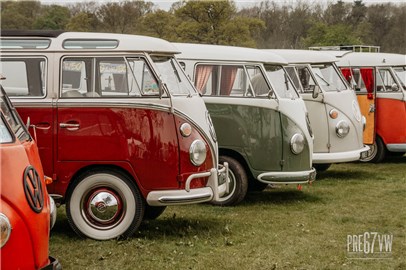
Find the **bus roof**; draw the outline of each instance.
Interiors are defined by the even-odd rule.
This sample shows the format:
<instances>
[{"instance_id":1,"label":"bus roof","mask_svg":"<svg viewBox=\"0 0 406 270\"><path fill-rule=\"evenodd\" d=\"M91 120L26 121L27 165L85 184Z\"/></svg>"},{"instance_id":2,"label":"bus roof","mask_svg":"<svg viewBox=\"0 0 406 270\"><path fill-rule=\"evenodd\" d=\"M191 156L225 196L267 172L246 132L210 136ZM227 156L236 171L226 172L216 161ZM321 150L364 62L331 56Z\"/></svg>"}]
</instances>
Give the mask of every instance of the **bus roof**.
<instances>
[{"instance_id":1,"label":"bus roof","mask_svg":"<svg viewBox=\"0 0 406 270\"><path fill-rule=\"evenodd\" d=\"M100 51L134 51L154 53L174 54L179 52L171 43L162 39L144 36L123 34L101 33L84 32L40 31L5 31L1 31L0 50L15 51L33 50L50 51Z\"/></svg>"},{"instance_id":2,"label":"bus roof","mask_svg":"<svg viewBox=\"0 0 406 270\"><path fill-rule=\"evenodd\" d=\"M273 54L266 53L261 50L250 48L230 46L216 45L201 44L181 43L173 43L182 53L176 57L182 59L195 60L218 61L243 62L268 63L287 64L286 60L280 56Z\"/></svg>"},{"instance_id":3,"label":"bus roof","mask_svg":"<svg viewBox=\"0 0 406 270\"><path fill-rule=\"evenodd\" d=\"M289 64L307 64L326 63L330 63L335 62L338 60L336 58L329 54L325 52L306 50L301 50L281 49L266 49L263 51L274 53L281 56L287 60Z\"/></svg>"},{"instance_id":4,"label":"bus roof","mask_svg":"<svg viewBox=\"0 0 406 270\"><path fill-rule=\"evenodd\" d=\"M381 66L406 66L406 55L399 54L383 53L369 53L355 52L351 52L341 56L337 56L339 61L337 64L339 66L362 66L366 67Z\"/></svg>"}]
</instances>

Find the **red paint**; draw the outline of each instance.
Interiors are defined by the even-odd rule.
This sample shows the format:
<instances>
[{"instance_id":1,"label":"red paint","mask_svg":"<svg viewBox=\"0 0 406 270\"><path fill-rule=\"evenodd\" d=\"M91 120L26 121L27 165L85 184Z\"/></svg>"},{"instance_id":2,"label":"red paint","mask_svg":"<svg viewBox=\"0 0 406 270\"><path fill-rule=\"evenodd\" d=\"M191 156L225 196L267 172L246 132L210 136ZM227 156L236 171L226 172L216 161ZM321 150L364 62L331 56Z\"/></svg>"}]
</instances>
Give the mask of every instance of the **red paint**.
<instances>
[{"instance_id":1,"label":"red paint","mask_svg":"<svg viewBox=\"0 0 406 270\"><path fill-rule=\"evenodd\" d=\"M50 222L50 203L44 180L44 176L36 145L34 141L29 141L21 143L17 139L14 143L6 144L0 144L1 168L0 167L1 191L1 197L0 212L4 214L9 218L12 228L10 238L6 244L1 249L0 255L1 269L36 269L41 268L49 264L48 249ZM24 171L28 165L33 166L39 174L42 181L42 188L44 195L44 207L40 213L35 212L30 208L25 195L23 183L23 177Z\"/></svg>"},{"instance_id":2,"label":"red paint","mask_svg":"<svg viewBox=\"0 0 406 270\"><path fill-rule=\"evenodd\" d=\"M376 131L382 139L385 144L395 144L406 143L406 103L401 100L390 99L384 98L376 98Z\"/></svg>"},{"instance_id":3,"label":"red paint","mask_svg":"<svg viewBox=\"0 0 406 270\"><path fill-rule=\"evenodd\" d=\"M50 186L49 191L64 196L71 181L78 172L90 166L114 166L126 171L136 182L145 198L151 190L184 189L184 182L191 173L207 171L216 167L208 143L192 123L187 120L164 111L150 109L130 108L87 107L68 107L51 109L47 108L18 108L23 120L29 116L33 125L47 122L52 124L47 130L36 129L41 159L47 161L43 163L45 174L56 176L56 180ZM197 167L190 162L189 153L190 144L196 139L200 139L205 142L208 150L206 161L201 166ZM180 134L179 128L181 124L186 122L190 123L194 130L189 137L185 138ZM208 178L192 180L191 188L206 186ZM80 124L80 128L76 130L70 130L60 127L60 123Z\"/></svg>"}]
</instances>

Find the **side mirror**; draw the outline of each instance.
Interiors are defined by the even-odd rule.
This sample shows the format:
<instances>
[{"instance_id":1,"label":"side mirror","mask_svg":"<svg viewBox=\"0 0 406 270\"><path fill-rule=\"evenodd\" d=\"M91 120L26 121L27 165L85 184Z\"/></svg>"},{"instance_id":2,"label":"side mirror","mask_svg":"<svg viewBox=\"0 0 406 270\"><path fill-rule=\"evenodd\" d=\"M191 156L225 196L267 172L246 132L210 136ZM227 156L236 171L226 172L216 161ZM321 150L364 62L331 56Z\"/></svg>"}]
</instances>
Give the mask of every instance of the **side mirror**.
<instances>
[{"instance_id":1,"label":"side mirror","mask_svg":"<svg viewBox=\"0 0 406 270\"><path fill-rule=\"evenodd\" d=\"M319 95L320 91L320 87L317 85L316 84L313 90L312 95L313 99L316 99Z\"/></svg>"},{"instance_id":2,"label":"side mirror","mask_svg":"<svg viewBox=\"0 0 406 270\"><path fill-rule=\"evenodd\" d=\"M395 83L393 85L392 83L391 90L392 91L394 91L395 92L399 90L399 86Z\"/></svg>"},{"instance_id":3,"label":"side mirror","mask_svg":"<svg viewBox=\"0 0 406 270\"><path fill-rule=\"evenodd\" d=\"M272 98L274 95L274 90L272 89L270 89L267 95L269 99L273 99Z\"/></svg>"}]
</instances>

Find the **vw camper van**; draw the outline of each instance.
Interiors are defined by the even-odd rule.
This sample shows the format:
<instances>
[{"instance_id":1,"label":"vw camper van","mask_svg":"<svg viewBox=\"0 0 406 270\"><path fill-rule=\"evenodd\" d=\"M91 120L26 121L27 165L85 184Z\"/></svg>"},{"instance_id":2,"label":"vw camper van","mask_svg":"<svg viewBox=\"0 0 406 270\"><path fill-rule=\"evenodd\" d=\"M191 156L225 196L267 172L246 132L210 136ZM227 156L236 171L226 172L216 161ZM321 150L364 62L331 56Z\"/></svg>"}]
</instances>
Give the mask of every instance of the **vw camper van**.
<instances>
[{"instance_id":1,"label":"vw camper van","mask_svg":"<svg viewBox=\"0 0 406 270\"><path fill-rule=\"evenodd\" d=\"M60 263L55 259L49 256L49 235L56 218L56 208L52 198L48 194L46 188L46 182L36 144L19 117L17 111L13 108L2 87L0 85L0 235L0 269L61 269Z\"/></svg>"},{"instance_id":2,"label":"vw camper van","mask_svg":"<svg viewBox=\"0 0 406 270\"><path fill-rule=\"evenodd\" d=\"M367 157L362 161L381 162L387 154L394 155L402 155L406 153L406 55L383 53L372 53L341 51L330 52L340 59L337 64L340 68L344 76L353 87L358 98L362 113L367 117L367 126L364 135L364 143L370 146L370 150Z\"/></svg>"},{"instance_id":3,"label":"vw camper van","mask_svg":"<svg viewBox=\"0 0 406 270\"><path fill-rule=\"evenodd\" d=\"M363 144L363 130L366 122L365 118L361 113L356 96L348 85L335 64L336 59L330 55L324 52L311 51L305 50L265 50L283 57L290 63L286 69L293 80L295 85L299 90L308 110L312 129L314 133L314 144L313 163L318 170L327 170L332 163L337 163L355 161L366 156L369 148Z\"/></svg>"},{"instance_id":4,"label":"vw camper van","mask_svg":"<svg viewBox=\"0 0 406 270\"><path fill-rule=\"evenodd\" d=\"M245 196L249 186L253 189L262 189L269 184L299 184L312 182L315 178L315 170L312 166L313 140L305 106L289 77L282 67L287 62L280 57L255 49L225 46L173 43L182 52L177 57L194 83L197 89L204 99L211 115L218 139L220 160L225 161L229 164L230 180L229 192L214 203L222 205L234 205L240 202Z\"/></svg>"},{"instance_id":5,"label":"vw camper van","mask_svg":"<svg viewBox=\"0 0 406 270\"><path fill-rule=\"evenodd\" d=\"M81 236L101 240L131 236L138 228L143 218L155 218L161 214L166 206L216 201L227 191L227 164L218 167L218 148L214 128L205 104L174 57L178 49L164 40L142 36L98 33L2 31L1 44L1 67L4 77L3 86L13 101L23 119L30 117L33 134L37 135L40 154L46 175L52 176L53 182L49 187L49 192L61 198L61 202L65 203L68 220L74 231Z\"/></svg>"}]
</instances>

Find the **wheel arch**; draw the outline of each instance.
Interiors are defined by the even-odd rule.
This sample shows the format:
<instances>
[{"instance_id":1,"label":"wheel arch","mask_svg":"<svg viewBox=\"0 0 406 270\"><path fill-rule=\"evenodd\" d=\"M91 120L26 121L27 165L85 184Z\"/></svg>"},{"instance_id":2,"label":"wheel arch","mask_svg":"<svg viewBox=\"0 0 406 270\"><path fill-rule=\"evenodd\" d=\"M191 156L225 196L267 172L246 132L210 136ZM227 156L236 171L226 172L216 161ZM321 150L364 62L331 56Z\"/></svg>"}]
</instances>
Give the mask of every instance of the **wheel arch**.
<instances>
[{"instance_id":1,"label":"wheel arch","mask_svg":"<svg viewBox=\"0 0 406 270\"><path fill-rule=\"evenodd\" d=\"M75 184L81 177L83 175L91 171L110 171L122 174L133 182L133 183L141 192L142 195L142 189L141 189L136 179L125 169L117 165L107 164L109 165L103 164L94 164L83 167L76 172L74 174L71 178L71 180L68 185L63 199L63 203L66 203L66 199L70 196L73 191L72 187L76 185Z\"/></svg>"},{"instance_id":2,"label":"wheel arch","mask_svg":"<svg viewBox=\"0 0 406 270\"><path fill-rule=\"evenodd\" d=\"M248 181L252 181L252 179L255 179L249 166L248 163L245 158L242 154L234 150L225 148L219 148L219 156L223 156L221 155L227 156L233 158L239 162L242 165L246 172L248 179Z\"/></svg>"}]
</instances>

